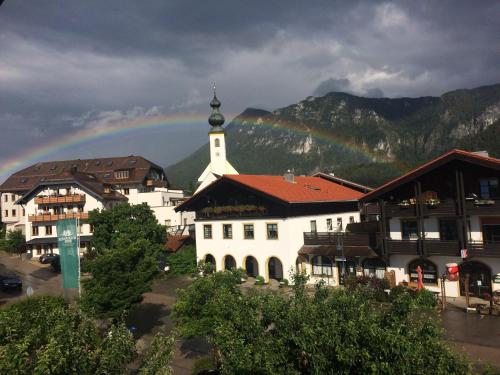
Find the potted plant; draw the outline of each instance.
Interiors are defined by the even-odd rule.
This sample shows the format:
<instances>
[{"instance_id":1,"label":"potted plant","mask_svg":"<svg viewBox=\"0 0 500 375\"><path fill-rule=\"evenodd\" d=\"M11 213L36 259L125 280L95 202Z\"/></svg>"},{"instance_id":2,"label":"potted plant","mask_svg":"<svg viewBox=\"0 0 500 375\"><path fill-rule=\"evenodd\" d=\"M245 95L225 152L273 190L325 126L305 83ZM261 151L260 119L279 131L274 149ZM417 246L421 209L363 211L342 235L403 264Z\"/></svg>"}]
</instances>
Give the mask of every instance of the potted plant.
<instances>
[{"instance_id":1,"label":"potted plant","mask_svg":"<svg viewBox=\"0 0 500 375\"><path fill-rule=\"evenodd\" d=\"M400 207L401 208L406 208L410 207L410 201L408 200L403 200L398 204Z\"/></svg>"}]
</instances>

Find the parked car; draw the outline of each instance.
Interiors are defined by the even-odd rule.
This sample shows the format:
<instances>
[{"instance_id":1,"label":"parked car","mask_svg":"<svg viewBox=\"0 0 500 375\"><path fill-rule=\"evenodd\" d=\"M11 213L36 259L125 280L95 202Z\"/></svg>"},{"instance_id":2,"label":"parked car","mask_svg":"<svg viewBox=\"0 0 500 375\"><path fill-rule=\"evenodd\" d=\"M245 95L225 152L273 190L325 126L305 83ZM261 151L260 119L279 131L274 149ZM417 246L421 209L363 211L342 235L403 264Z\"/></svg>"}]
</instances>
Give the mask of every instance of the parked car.
<instances>
[{"instance_id":1,"label":"parked car","mask_svg":"<svg viewBox=\"0 0 500 375\"><path fill-rule=\"evenodd\" d=\"M52 253L48 253L46 254L42 254L39 258L39 262L43 264L49 264L56 258L60 256L57 254Z\"/></svg>"},{"instance_id":2,"label":"parked car","mask_svg":"<svg viewBox=\"0 0 500 375\"><path fill-rule=\"evenodd\" d=\"M20 278L17 275L13 274L8 274L6 275L0 275L0 286L2 290L22 290L22 282Z\"/></svg>"}]
</instances>

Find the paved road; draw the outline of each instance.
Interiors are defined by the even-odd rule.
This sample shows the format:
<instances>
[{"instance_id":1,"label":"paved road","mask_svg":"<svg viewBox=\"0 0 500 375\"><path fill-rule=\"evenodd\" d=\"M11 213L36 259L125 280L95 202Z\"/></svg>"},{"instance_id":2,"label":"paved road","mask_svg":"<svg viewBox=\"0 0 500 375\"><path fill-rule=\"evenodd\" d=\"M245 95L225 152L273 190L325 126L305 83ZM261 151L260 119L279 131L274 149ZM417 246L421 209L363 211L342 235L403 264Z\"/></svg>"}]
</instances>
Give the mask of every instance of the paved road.
<instances>
[{"instance_id":1,"label":"paved road","mask_svg":"<svg viewBox=\"0 0 500 375\"><path fill-rule=\"evenodd\" d=\"M6 292L0 291L0 305L17 300L26 296L26 291L28 287L32 288L35 295L41 295L45 294L56 295L62 295L61 280L60 274L53 272L49 265L43 265L35 261L26 260L22 260L17 256L13 256L0 251L0 273L15 273L23 280L23 288L22 292Z\"/></svg>"}]
</instances>

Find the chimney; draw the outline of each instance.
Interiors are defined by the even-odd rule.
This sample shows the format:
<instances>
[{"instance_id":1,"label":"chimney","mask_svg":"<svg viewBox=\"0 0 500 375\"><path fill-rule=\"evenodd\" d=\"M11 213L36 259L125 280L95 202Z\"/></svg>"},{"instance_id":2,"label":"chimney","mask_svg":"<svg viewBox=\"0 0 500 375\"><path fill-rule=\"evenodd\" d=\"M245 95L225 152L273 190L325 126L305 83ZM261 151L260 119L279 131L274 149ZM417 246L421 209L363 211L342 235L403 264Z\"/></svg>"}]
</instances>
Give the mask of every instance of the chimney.
<instances>
[{"instance_id":1,"label":"chimney","mask_svg":"<svg viewBox=\"0 0 500 375\"><path fill-rule=\"evenodd\" d=\"M284 180L290 183L294 183L294 172L290 170L288 170L284 175Z\"/></svg>"},{"instance_id":2,"label":"chimney","mask_svg":"<svg viewBox=\"0 0 500 375\"><path fill-rule=\"evenodd\" d=\"M471 153L478 155L479 156L485 157L489 157L489 155L488 151L484 150L482 151L476 151Z\"/></svg>"}]
</instances>

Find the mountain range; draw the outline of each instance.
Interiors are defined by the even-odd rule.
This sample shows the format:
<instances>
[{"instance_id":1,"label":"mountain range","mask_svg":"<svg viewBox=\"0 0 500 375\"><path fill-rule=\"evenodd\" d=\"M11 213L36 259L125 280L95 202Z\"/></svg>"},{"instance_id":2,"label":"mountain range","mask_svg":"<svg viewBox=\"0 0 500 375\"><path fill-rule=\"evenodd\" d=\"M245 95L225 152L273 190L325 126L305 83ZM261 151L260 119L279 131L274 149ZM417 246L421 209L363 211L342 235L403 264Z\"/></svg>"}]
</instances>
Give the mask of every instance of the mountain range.
<instances>
[{"instance_id":1,"label":"mountain range","mask_svg":"<svg viewBox=\"0 0 500 375\"><path fill-rule=\"evenodd\" d=\"M298 174L308 174L318 171L328 172L359 183L375 187L413 167L453 148L459 148L472 151L487 150L491 156L500 157L500 84L470 89L463 89L449 92L437 97L401 98L367 98L340 92L333 92L321 97L309 97L295 104L269 112L264 110L249 108L232 120L226 127L227 160L241 173L252 174L282 174L289 169ZM209 162L209 147L208 143L183 160L166 168L166 174L174 185L186 188L193 187L198 177Z\"/></svg>"}]
</instances>

